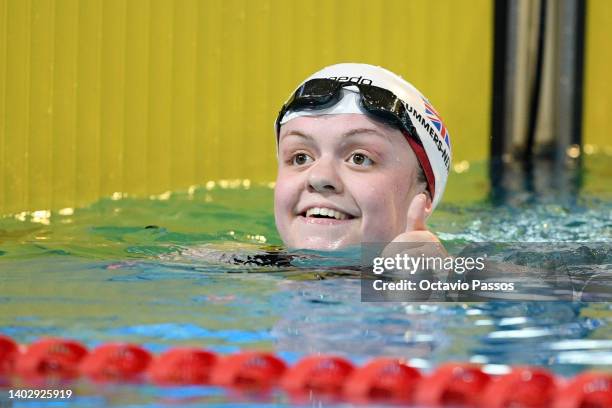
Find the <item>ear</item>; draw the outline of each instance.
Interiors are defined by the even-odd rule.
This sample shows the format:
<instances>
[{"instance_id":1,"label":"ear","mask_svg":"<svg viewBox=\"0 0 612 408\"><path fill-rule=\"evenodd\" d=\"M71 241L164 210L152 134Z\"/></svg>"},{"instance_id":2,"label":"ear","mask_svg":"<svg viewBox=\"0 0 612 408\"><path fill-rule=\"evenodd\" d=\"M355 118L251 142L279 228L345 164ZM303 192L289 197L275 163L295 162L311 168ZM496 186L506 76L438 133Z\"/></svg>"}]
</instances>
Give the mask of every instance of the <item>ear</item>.
<instances>
[{"instance_id":1,"label":"ear","mask_svg":"<svg viewBox=\"0 0 612 408\"><path fill-rule=\"evenodd\" d=\"M431 197L431 196L428 190L424 191L424 194L425 192L427 198L425 206L425 212L426 220L432 214L433 208L433 203Z\"/></svg>"},{"instance_id":2,"label":"ear","mask_svg":"<svg viewBox=\"0 0 612 408\"><path fill-rule=\"evenodd\" d=\"M424 210L425 210L425 218L427 219L431 214L433 210L433 202L431 194L425 182L423 182L422 185L422 189L419 193L425 194L427 199L426 202Z\"/></svg>"}]
</instances>

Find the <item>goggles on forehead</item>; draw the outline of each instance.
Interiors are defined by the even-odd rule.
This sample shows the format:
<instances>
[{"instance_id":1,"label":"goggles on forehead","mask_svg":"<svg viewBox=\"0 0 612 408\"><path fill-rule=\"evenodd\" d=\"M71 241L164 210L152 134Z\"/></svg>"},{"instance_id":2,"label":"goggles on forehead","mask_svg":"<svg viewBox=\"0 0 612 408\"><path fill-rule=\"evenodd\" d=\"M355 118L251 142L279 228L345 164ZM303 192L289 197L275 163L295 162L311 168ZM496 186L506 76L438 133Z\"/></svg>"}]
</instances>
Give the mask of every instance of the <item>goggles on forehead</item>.
<instances>
[{"instance_id":1,"label":"goggles on forehead","mask_svg":"<svg viewBox=\"0 0 612 408\"><path fill-rule=\"evenodd\" d=\"M404 102L389 90L377 86L347 81L341 81L324 78L310 79L299 87L283 106L276 121L276 127L277 139L280 133L281 122L286 113L290 111L298 111L304 109L320 109L334 105L339 102L342 97L342 91L344 87L354 86L358 88L362 107L369 113L382 120L398 127L421 144L420 140L411 121Z\"/></svg>"},{"instance_id":2,"label":"goggles on forehead","mask_svg":"<svg viewBox=\"0 0 612 408\"><path fill-rule=\"evenodd\" d=\"M281 122L286 114L291 111L298 111L306 109L322 109L333 106L341 100L343 87L354 86L358 88L362 107L373 116L402 130L408 142L414 151L426 177L429 191L433 198L435 190L435 178L426 152L415 128L410 119L405 103L392 92L386 89L372 85L364 84L348 81L341 81L325 78L310 79L299 87L284 105L280 111L275 124L277 143L280 135Z\"/></svg>"}]
</instances>

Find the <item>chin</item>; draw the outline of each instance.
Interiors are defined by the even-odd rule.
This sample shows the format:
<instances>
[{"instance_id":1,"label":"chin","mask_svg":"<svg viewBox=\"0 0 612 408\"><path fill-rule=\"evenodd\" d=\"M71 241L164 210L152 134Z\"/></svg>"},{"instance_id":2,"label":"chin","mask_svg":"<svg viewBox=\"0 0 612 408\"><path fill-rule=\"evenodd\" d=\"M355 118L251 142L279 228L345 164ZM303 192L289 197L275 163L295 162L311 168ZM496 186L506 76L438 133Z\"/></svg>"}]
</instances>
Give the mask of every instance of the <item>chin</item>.
<instances>
[{"instance_id":1,"label":"chin","mask_svg":"<svg viewBox=\"0 0 612 408\"><path fill-rule=\"evenodd\" d=\"M354 225L322 225L319 223L304 223L303 219L298 218L285 222L277 222L277 228L285 246L290 249L303 249L327 251L332 251L346 248L352 246L357 246L361 244L359 229Z\"/></svg>"},{"instance_id":2,"label":"chin","mask_svg":"<svg viewBox=\"0 0 612 408\"><path fill-rule=\"evenodd\" d=\"M296 240L285 241L286 247L293 249L305 249L327 251L331 251L341 249L352 246L359 245L361 242L355 242L347 237L342 237L335 239L330 239L329 237L309 236L309 237Z\"/></svg>"}]
</instances>

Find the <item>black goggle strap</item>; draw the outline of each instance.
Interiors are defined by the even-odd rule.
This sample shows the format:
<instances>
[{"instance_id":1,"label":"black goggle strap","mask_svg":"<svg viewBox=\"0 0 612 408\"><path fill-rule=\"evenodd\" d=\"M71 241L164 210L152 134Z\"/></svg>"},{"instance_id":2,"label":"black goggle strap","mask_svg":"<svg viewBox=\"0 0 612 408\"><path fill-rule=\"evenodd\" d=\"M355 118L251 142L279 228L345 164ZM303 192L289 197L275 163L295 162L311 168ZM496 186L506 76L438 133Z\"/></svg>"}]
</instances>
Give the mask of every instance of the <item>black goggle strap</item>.
<instances>
[{"instance_id":1,"label":"black goggle strap","mask_svg":"<svg viewBox=\"0 0 612 408\"><path fill-rule=\"evenodd\" d=\"M407 132L409 136L422 145L422 143L410 118L407 109L406 104L394 94L388 90L370 85L359 85L360 89L361 99L364 108L373 114L391 121L395 124L400 126L404 132ZM375 95L372 95L370 92L374 87Z\"/></svg>"}]
</instances>

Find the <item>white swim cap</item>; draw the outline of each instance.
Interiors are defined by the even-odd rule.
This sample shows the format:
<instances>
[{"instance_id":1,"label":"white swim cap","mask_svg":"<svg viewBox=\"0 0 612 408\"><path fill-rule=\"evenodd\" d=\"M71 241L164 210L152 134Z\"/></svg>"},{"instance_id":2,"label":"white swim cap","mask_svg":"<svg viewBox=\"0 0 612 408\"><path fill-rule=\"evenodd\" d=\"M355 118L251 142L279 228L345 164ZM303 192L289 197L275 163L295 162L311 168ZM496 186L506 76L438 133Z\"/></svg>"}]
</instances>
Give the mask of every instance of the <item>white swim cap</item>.
<instances>
[{"instance_id":1,"label":"white swim cap","mask_svg":"<svg viewBox=\"0 0 612 408\"><path fill-rule=\"evenodd\" d=\"M429 190L432 195L433 209L437 206L443 194L446 184L451 163L451 150L450 135L438 113L424 96L412 85L397 75L381 67L359 63L342 63L326 67L307 78L298 86L296 90L309 80L321 78L333 79L342 82L376 86L390 91L405 104L408 115L417 134L412 137L405 131L406 139L414 151L425 174ZM358 86L344 86L342 90L342 98L333 106L328 106L322 109L310 108L295 110L288 110L277 122L277 131L281 125L296 117L346 113L354 113L369 114L361 105ZM420 143L412 138L416 136Z\"/></svg>"}]
</instances>

